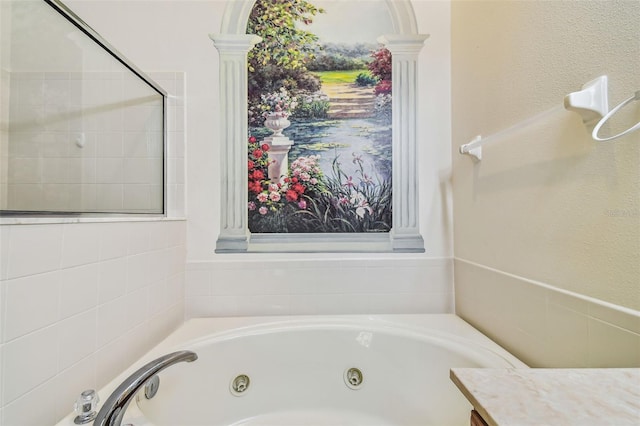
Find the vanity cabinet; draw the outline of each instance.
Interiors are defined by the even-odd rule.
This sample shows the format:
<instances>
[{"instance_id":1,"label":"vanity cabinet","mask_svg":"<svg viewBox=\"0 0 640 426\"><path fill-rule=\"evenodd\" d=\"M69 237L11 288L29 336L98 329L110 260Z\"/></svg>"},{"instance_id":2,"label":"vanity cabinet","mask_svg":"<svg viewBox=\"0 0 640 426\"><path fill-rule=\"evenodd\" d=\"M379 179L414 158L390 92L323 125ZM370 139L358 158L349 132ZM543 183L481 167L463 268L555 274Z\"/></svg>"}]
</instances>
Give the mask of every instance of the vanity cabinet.
<instances>
[{"instance_id":1,"label":"vanity cabinet","mask_svg":"<svg viewBox=\"0 0 640 426\"><path fill-rule=\"evenodd\" d=\"M470 422L470 426L488 426L488 425L483 419L479 413L475 410L472 410L471 413Z\"/></svg>"}]
</instances>

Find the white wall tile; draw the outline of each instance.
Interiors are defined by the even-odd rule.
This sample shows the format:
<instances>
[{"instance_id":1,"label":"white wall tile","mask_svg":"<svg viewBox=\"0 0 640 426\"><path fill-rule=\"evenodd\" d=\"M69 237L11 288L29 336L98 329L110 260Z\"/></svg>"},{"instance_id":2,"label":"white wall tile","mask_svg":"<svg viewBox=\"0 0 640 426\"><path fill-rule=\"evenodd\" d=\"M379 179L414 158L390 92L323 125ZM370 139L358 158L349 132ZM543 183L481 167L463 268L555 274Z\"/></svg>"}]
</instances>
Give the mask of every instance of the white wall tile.
<instances>
[{"instance_id":1,"label":"white wall tile","mask_svg":"<svg viewBox=\"0 0 640 426\"><path fill-rule=\"evenodd\" d=\"M59 317L59 302L61 286L61 278L59 270L6 281L0 283L4 288L4 297L6 305L2 316L3 342L9 341L56 322Z\"/></svg>"},{"instance_id":2,"label":"white wall tile","mask_svg":"<svg viewBox=\"0 0 640 426\"><path fill-rule=\"evenodd\" d=\"M41 183L41 172L40 174L42 160L38 158L10 158L8 166L8 178L10 182L17 184L26 184Z\"/></svg>"},{"instance_id":3,"label":"white wall tile","mask_svg":"<svg viewBox=\"0 0 640 426\"><path fill-rule=\"evenodd\" d=\"M9 257L8 278L12 278L55 270L60 267L62 244L62 225L25 225L23 226L12 227L11 234L11 244L9 248Z\"/></svg>"},{"instance_id":4,"label":"white wall tile","mask_svg":"<svg viewBox=\"0 0 640 426\"><path fill-rule=\"evenodd\" d=\"M53 386L55 386L54 398L56 419L62 418L68 415L73 409L73 404L79 397L82 391L90 389L97 389L95 375L95 360L93 356L89 356L82 359L68 368L60 372L52 381ZM108 395L98 395L104 402Z\"/></svg>"},{"instance_id":5,"label":"white wall tile","mask_svg":"<svg viewBox=\"0 0 640 426\"><path fill-rule=\"evenodd\" d=\"M58 371L65 370L81 360L89 356L95 352L97 336L93 330L96 330L97 314L96 308L66 319L62 321L57 325L58 329Z\"/></svg>"},{"instance_id":6,"label":"white wall tile","mask_svg":"<svg viewBox=\"0 0 640 426\"><path fill-rule=\"evenodd\" d=\"M76 224L69 224L64 227L62 250L62 268L66 268L81 265L97 262L99 258L101 229L99 225L88 223L80 223Z\"/></svg>"},{"instance_id":7,"label":"white wall tile","mask_svg":"<svg viewBox=\"0 0 640 426\"><path fill-rule=\"evenodd\" d=\"M250 295L237 299L238 311L244 316L275 315L289 315L289 306L290 304L288 295Z\"/></svg>"},{"instance_id":8,"label":"white wall tile","mask_svg":"<svg viewBox=\"0 0 640 426\"><path fill-rule=\"evenodd\" d=\"M134 291L147 285L150 283L150 275L151 269L155 266L152 262L153 258L148 252L127 257L127 280L126 289L127 293Z\"/></svg>"},{"instance_id":9,"label":"white wall tile","mask_svg":"<svg viewBox=\"0 0 640 426\"><path fill-rule=\"evenodd\" d=\"M126 342L123 340L126 332L119 335L118 337L96 352L95 356L96 362L96 386L98 389L105 385L117 375L124 371L131 361L136 359L129 356L129 352L125 346Z\"/></svg>"},{"instance_id":10,"label":"white wall tile","mask_svg":"<svg viewBox=\"0 0 640 426\"><path fill-rule=\"evenodd\" d=\"M619 367L636 368L640 367L640 335L632 333L627 330L608 324L590 317L588 325L589 335L589 365L596 368L604 368Z\"/></svg>"},{"instance_id":11,"label":"white wall tile","mask_svg":"<svg viewBox=\"0 0 640 426\"><path fill-rule=\"evenodd\" d=\"M123 168L124 174L123 178L125 182L130 183L147 184L151 183L152 169L154 167L154 163L158 163L162 164L162 159L134 158L125 158Z\"/></svg>"},{"instance_id":12,"label":"white wall tile","mask_svg":"<svg viewBox=\"0 0 640 426\"><path fill-rule=\"evenodd\" d=\"M612 309L612 306L594 303L589 303L587 311L591 317L596 318L601 321L622 328L626 329L637 334L640 334L640 314L633 312L629 309Z\"/></svg>"},{"instance_id":13,"label":"white wall tile","mask_svg":"<svg viewBox=\"0 0 640 426\"><path fill-rule=\"evenodd\" d=\"M318 301L315 295L311 294L293 294L289 296L290 310L290 315L314 315L319 312Z\"/></svg>"},{"instance_id":14,"label":"white wall tile","mask_svg":"<svg viewBox=\"0 0 640 426\"><path fill-rule=\"evenodd\" d=\"M370 308L370 298L365 295L359 294L316 294L318 312L324 314L330 315L335 314L347 314L354 313L361 314L370 313L374 312Z\"/></svg>"},{"instance_id":15,"label":"white wall tile","mask_svg":"<svg viewBox=\"0 0 640 426\"><path fill-rule=\"evenodd\" d=\"M429 294L423 293L397 293L387 293L373 294L369 296L369 312L378 312L392 314L419 313L423 310L426 302L429 298ZM355 302L353 306L357 307L358 306ZM368 311L362 311L363 315Z\"/></svg>"},{"instance_id":16,"label":"white wall tile","mask_svg":"<svg viewBox=\"0 0 640 426\"><path fill-rule=\"evenodd\" d=\"M149 287L149 315L153 316L169 308L172 302L169 296L168 284L166 279L162 279L153 283Z\"/></svg>"},{"instance_id":17,"label":"white wall tile","mask_svg":"<svg viewBox=\"0 0 640 426\"><path fill-rule=\"evenodd\" d=\"M150 239L149 234L151 230L150 224L146 223L141 223L134 226L129 226L128 233L128 254L130 255L142 253L148 251L150 248Z\"/></svg>"},{"instance_id":18,"label":"white wall tile","mask_svg":"<svg viewBox=\"0 0 640 426\"><path fill-rule=\"evenodd\" d=\"M96 194L97 192L95 210L110 212L112 211L121 212L124 205L124 191L123 184L119 183L114 183L110 184L97 184L96 187Z\"/></svg>"},{"instance_id":19,"label":"white wall tile","mask_svg":"<svg viewBox=\"0 0 640 426\"><path fill-rule=\"evenodd\" d=\"M4 388L2 405L7 404L55 376L57 372L57 358L55 348L57 348L57 330L55 326L45 328L12 341L4 345L4 351L2 371L2 380Z\"/></svg>"},{"instance_id":20,"label":"white wall tile","mask_svg":"<svg viewBox=\"0 0 640 426\"><path fill-rule=\"evenodd\" d=\"M184 245L179 246L173 246L168 249L169 257L167 260L167 274L170 276L177 274L184 273L185 269L186 249Z\"/></svg>"},{"instance_id":21,"label":"white wall tile","mask_svg":"<svg viewBox=\"0 0 640 426\"><path fill-rule=\"evenodd\" d=\"M146 319L150 317L149 288L144 287L131 293L126 294L123 298L123 306L120 314L122 314L122 310L125 311L125 315L127 319L129 329L143 324Z\"/></svg>"},{"instance_id":22,"label":"white wall tile","mask_svg":"<svg viewBox=\"0 0 640 426\"><path fill-rule=\"evenodd\" d=\"M179 307L177 306L167 309L151 317L145 326L146 326L148 337L152 342L158 342L163 340L183 322L184 318L184 308L182 303Z\"/></svg>"},{"instance_id":23,"label":"white wall tile","mask_svg":"<svg viewBox=\"0 0 640 426\"><path fill-rule=\"evenodd\" d=\"M185 276L183 272L179 274L170 275L167 279L167 291L169 299L175 303L177 303L184 300L185 294L184 288L185 286Z\"/></svg>"},{"instance_id":24,"label":"white wall tile","mask_svg":"<svg viewBox=\"0 0 640 426\"><path fill-rule=\"evenodd\" d=\"M43 185L39 184L18 184L9 186L8 191L9 203L16 209L22 209L27 210L35 208L44 195Z\"/></svg>"},{"instance_id":25,"label":"white wall tile","mask_svg":"<svg viewBox=\"0 0 640 426\"><path fill-rule=\"evenodd\" d=\"M7 279L8 275L8 270L9 256L11 244L10 242L11 230L11 226L0 226L0 279Z\"/></svg>"},{"instance_id":26,"label":"white wall tile","mask_svg":"<svg viewBox=\"0 0 640 426\"><path fill-rule=\"evenodd\" d=\"M60 271L61 292L60 303L60 318L63 319L77 314L96 306L98 297L99 264L91 264L87 265L63 270Z\"/></svg>"},{"instance_id":27,"label":"white wall tile","mask_svg":"<svg viewBox=\"0 0 640 426\"><path fill-rule=\"evenodd\" d=\"M48 158L42 162L42 170L41 175L42 183L53 184L78 183L82 181L83 171L83 163L81 158Z\"/></svg>"},{"instance_id":28,"label":"white wall tile","mask_svg":"<svg viewBox=\"0 0 640 426\"><path fill-rule=\"evenodd\" d=\"M584 367L588 365L588 338L589 336L588 325L589 320L587 316L578 311L567 309L563 304L549 303L547 308L546 327L548 335L548 349L553 352L558 360L558 366L569 366Z\"/></svg>"},{"instance_id":29,"label":"white wall tile","mask_svg":"<svg viewBox=\"0 0 640 426\"><path fill-rule=\"evenodd\" d=\"M189 294L186 306L187 317L207 315L224 315L215 311L219 306L226 314L243 315L270 315L286 313L307 314L356 313L435 312L453 312L452 261L445 259L412 259L402 258L374 259L366 258L344 261L340 258L324 260L284 261L270 259L245 261L237 259L217 262L194 262L187 265L186 289ZM215 301L219 298L235 302L229 310ZM200 302L195 299L197 295L204 296ZM209 308L203 303L211 303ZM214 298L203 298L210 295Z\"/></svg>"},{"instance_id":30,"label":"white wall tile","mask_svg":"<svg viewBox=\"0 0 640 426\"><path fill-rule=\"evenodd\" d=\"M147 253L150 269L146 279L148 284L152 284L155 282L163 279L170 275L169 269L171 268L173 262L172 258L173 252L173 248L166 249L154 250Z\"/></svg>"},{"instance_id":31,"label":"white wall tile","mask_svg":"<svg viewBox=\"0 0 640 426\"><path fill-rule=\"evenodd\" d=\"M169 247L177 246L185 244L186 230L186 221L172 221L165 223L164 232L167 236L167 242Z\"/></svg>"},{"instance_id":32,"label":"white wall tile","mask_svg":"<svg viewBox=\"0 0 640 426\"><path fill-rule=\"evenodd\" d=\"M453 292L438 293L436 292L425 293L423 298L416 298L422 308L415 312L420 312L426 308L429 313L451 313L455 311L455 301Z\"/></svg>"},{"instance_id":33,"label":"white wall tile","mask_svg":"<svg viewBox=\"0 0 640 426\"><path fill-rule=\"evenodd\" d=\"M171 227L172 222L155 222L150 224L150 228L148 236L148 244L149 250L158 250L166 248L169 246L169 240L170 234L167 230Z\"/></svg>"},{"instance_id":34,"label":"white wall tile","mask_svg":"<svg viewBox=\"0 0 640 426\"><path fill-rule=\"evenodd\" d=\"M455 289L456 313L510 351L532 367L581 368L616 367L640 367L640 334L634 332L640 319L640 314L630 310L521 278L499 271L456 259L455 264ZM615 324L600 319L605 318Z\"/></svg>"},{"instance_id":35,"label":"white wall tile","mask_svg":"<svg viewBox=\"0 0 640 426\"><path fill-rule=\"evenodd\" d=\"M160 198L156 199L153 198L153 189L151 185L145 184L125 184L123 190L123 201L124 209L130 211L146 211L151 210L155 207L159 210L161 209Z\"/></svg>"},{"instance_id":36,"label":"white wall tile","mask_svg":"<svg viewBox=\"0 0 640 426\"><path fill-rule=\"evenodd\" d=\"M99 266L98 303L102 304L110 301L125 294L126 290L127 266L127 258L116 258L101 262Z\"/></svg>"},{"instance_id":37,"label":"white wall tile","mask_svg":"<svg viewBox=\"0 0 640 426\"><path fill-rule=\"evenodd\" d=\"M125 256L127 255L128 249L128 242L130 225L127 223L107 223L100 226L101 231L100 248L100 259L102 260Z\"/></svg>"},{"instance_id":38,"label":"white wall tile","mask_svg":"<svg viewBox=\"0 0 640 426\"><path fill-rule=\"evenodd\" d=\"M4 353L6 344L0 343L0 373L1 375L4 369ZM5 401L4 396L4 385L1 381L0 384L0 407L4 407L4 405L3 401ZM0 409L0 424L5 424L3 423L2 422L2 412Z\"/></svg>"},{"instance_id":39,"label":"white wall tile","mask_svg":"<svg viewBox=\"0 0 640 426\"><path fill-rule=\"evenodd\" d=\"M129 329L127 314L123 310L123 306L129 307L124 304L124 298L120 298L101 305L97 308L97 322L96 333L97 339L96 346L100 348L110 343L123 334Z\"/></svg>"},{"instance_id":40,"label":"white wall tile","mask_svg":"<svg viewBox=\"0 0 640 426\"><path fill-rule=\"evenodd\" d=\"M122 132L101 132L96 135L97 155L100 157L124 157L124 150L123 143L124 137Z\"/></svg>"},{"instance_id":41,"label":"white wall tile","mask_svg":"<svg viewBox=\"0 0 640 426\"><path fill-rule=\"evenodd\" d=\"M101 158L96 161L96 183L106 184L123 183L124 161L122 158Z\"/></svg>"},{"instance_id":42,"label":"white wall tile","mask_svg":"<svg viewBox=\"0 0 640 426\"><path fill-rule=\"evenodd\" d=\"M59 391L51 380L44 383L6 406L3 410L1 424L5 426L39 426L55 424L57 420L56 413L56 396Z\"/></svg>"},{"instance_id":43,"label":"white wall tile","mask_svg":"<svg viewBox=\"0 0 640 426\"><path fill-rule=\"evenodd\" d=\"M211 296L213 293L213 271L209 270L190 270L186 272L186 280L185 293L187 297L200 296Z\"/></svg>"}]
</instances>

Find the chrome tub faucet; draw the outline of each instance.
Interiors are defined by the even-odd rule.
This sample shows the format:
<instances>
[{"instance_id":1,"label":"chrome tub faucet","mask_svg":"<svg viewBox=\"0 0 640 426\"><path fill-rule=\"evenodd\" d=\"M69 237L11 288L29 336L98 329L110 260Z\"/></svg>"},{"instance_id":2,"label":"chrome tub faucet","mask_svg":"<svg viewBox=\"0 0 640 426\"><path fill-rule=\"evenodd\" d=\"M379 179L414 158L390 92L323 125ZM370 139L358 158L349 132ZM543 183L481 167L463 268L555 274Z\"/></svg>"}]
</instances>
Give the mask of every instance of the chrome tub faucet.
<instances>
[{"instance_id":1,"label":"chrome tub faucet","mask_svg":"<svg viewBox=\"0 0 640 426\"><path fill-rule=\"evenodd\" d=\"M194 361L198 358L196 353L189 351L177 351L158 358L148 363L139 369L121 383L105 402L98 414L93 424L95 426L121 426L123 418L129 404L133 399L139 389L159 372L172 365L181 362L190 362Z\"/></svg>"}]
</instances>

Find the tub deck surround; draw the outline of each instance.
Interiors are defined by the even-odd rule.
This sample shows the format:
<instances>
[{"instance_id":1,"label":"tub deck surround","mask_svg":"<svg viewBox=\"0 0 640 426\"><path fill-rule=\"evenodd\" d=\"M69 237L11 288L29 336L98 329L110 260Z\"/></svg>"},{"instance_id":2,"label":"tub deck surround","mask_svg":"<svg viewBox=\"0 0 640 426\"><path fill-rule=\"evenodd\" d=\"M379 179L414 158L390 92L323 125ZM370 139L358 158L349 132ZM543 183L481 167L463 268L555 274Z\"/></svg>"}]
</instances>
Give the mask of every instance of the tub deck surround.
<instances>
[{"instance_id":1,"label":"tub deck surround","mask_svg":"<svg viewBox=\"0 0 640 426\"><path fill-rule=\"evenodd\" d=\"M524 364L458 317L450 314L426 315L359 315L210 318L191 319L105 387L97 392L104 401L122 381L142 365L162 355L178 350L192 350L198 354L197 362L177 365L160 373L159 393L149 401L142 396L129 406L124 422L139 426L186 425L291 425L389 425L466 425L471 406L449 380L450 367L528 368ZM237 378L244 375L249 378L248 387L240 394L234 387ZM362 381L354 384L349 373L355 368L360 372ZM69 415L57 426L72 426L74 415Z\"/></svg>"},{"instance_id":2,"label":"tub deck surround","mask_svg":"<svg viewBox=\"0 0 640 426\"><path fill-rule=\"evenodd\" d=\"M500 369L452 368L450 377L489 426L503 425L561 425L566 426L605 425L619 426L640 424L640 369Z\"/></svg>"}]
</instances>

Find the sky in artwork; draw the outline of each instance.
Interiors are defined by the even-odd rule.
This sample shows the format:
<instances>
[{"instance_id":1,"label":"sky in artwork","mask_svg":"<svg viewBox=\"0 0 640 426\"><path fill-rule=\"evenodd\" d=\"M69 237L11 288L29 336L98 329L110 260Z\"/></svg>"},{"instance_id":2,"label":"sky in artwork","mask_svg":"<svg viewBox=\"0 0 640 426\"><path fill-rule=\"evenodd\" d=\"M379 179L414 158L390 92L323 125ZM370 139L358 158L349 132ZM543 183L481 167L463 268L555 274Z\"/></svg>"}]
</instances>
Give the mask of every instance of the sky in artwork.
<instances>
[{"instance_id":1,"label":"sky in artwork","mask_svg":"<svg viewBox=\"0 0 640 426\"><path fill-rule=\"evenodd\" d=\"M337 43L376 43L376 39L381 35L394 33L393 27L388 8L384 0L310 0L313 5L324 9L326 13L315 15L312 25L303 28L318 35L322 42Z\"/></svg>"}]
</instances>

